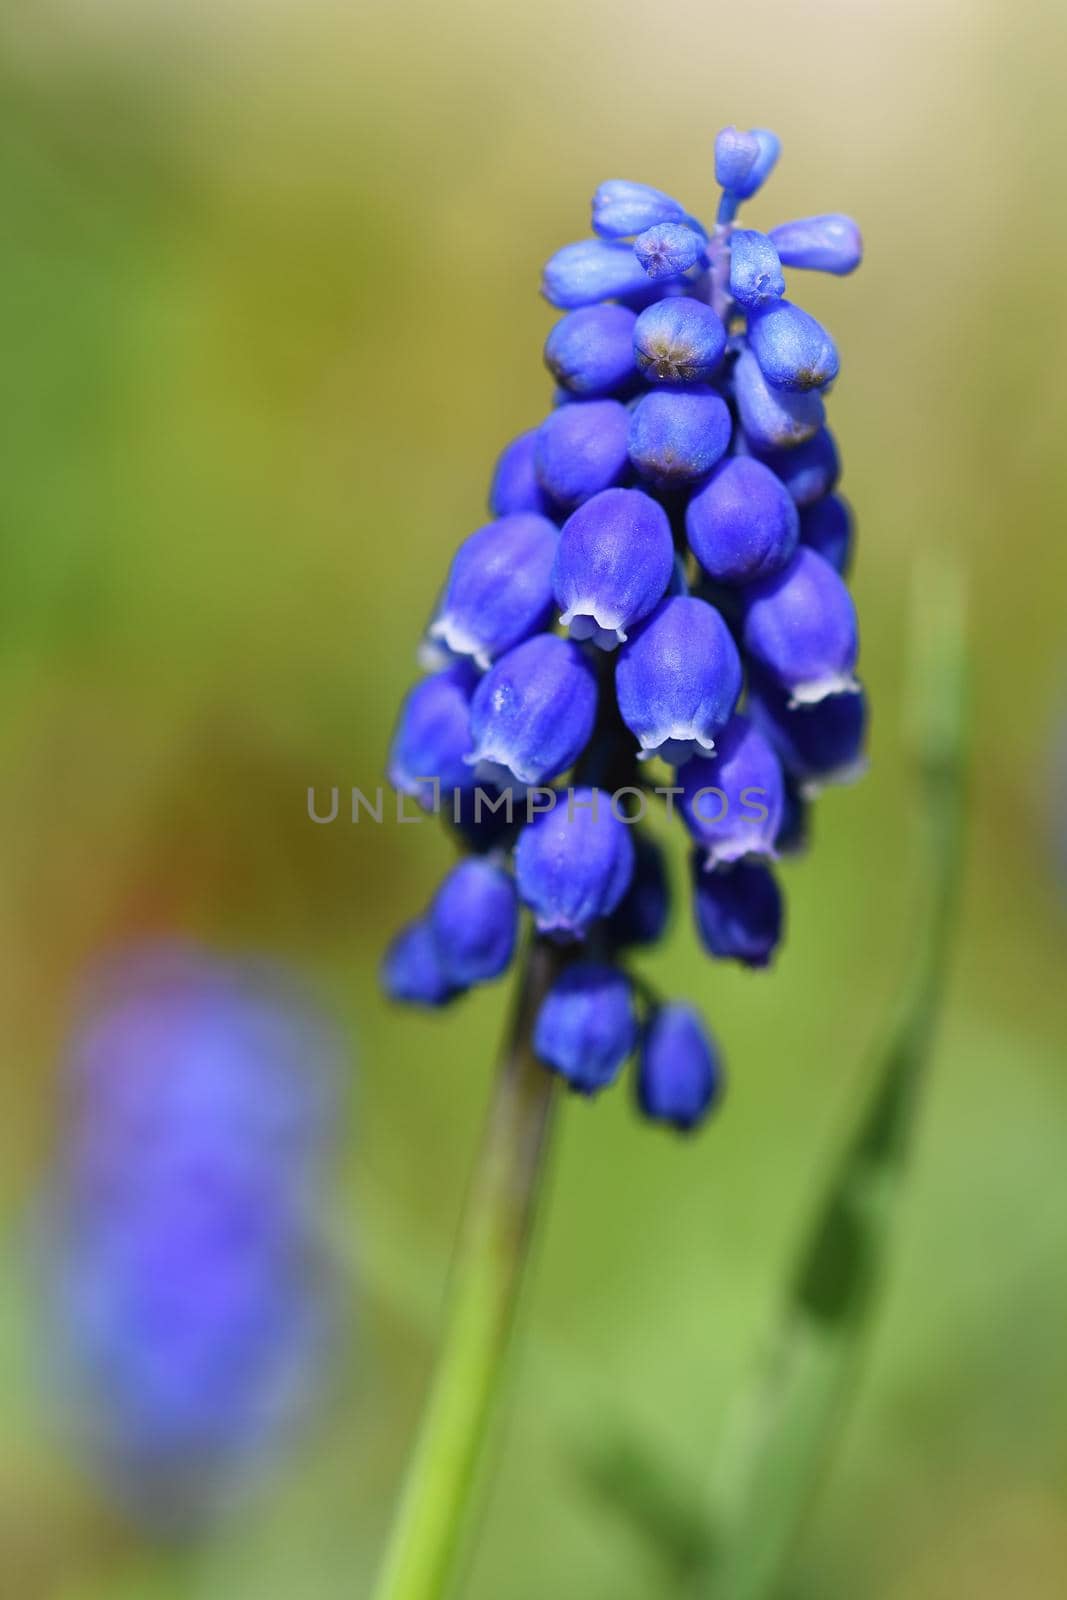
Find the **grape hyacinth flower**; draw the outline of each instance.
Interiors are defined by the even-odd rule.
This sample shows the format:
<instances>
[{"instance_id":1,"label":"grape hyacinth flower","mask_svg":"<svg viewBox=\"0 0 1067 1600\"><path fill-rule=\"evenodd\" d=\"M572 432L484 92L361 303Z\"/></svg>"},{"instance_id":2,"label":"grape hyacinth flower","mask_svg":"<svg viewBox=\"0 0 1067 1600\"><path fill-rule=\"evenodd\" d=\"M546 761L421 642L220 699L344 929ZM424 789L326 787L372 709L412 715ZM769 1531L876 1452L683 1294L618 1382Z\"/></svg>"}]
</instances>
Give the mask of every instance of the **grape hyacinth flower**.
<instances>
[{"instance_id":1,"label":"grape hyacinth flower","mask_svg":"<svg viewBox=\"0 0 1067 1600\"><path fill-rule=\"evenodd\" d=\"M847 503L840 495L828 494L802 510L800 516L800 541L820 554L842 577L847 576L851 565L852 543L852 517Z\"/></svg>"},{"instance_id":2,"label":"grape hyacinth flower","mask_svg":"<svg viewBox=\"0 0 1067 1600\"><path fill-rule=\"evenodd\" d=\"M741 642L750 659L791 696L794 704L814 704L829 696L859 692L854 674L858 645L855 608L843 580L833 568L811 548L802 545L784 569L750 586L744 595L745 609Z\"/></svg>"},{"instance_id":3,"label":"grape hyacinth flower","mask_svg":"<svg viewBox=\"0 0 1067 1600\"><path fill-rule=\"evenodd\" d=\"M540 1059L581 1093L592 1094L611 1083L635 1048L640 1034L629 980L616 966L583 960L568 967L549 990L537 1016L533 1045Z\"/></svg>"},{"instance_id":4,"label":"grape hyacinth flower","mask_svg":"<svg viewBox=\"0 0 1067 1600\"><path fill-rule=\"evenodd\" d=\"M556 599L562 611L559 620L575 640L590 640L603 650L612 650L627 638L626 630L649 614L664 594L674 571L674 550L668 517L661 505L641 491L618 489L599 493L566 520L560 536L553 577Z\"/></svg>"},{"instance_id":5,"label":"grape hyacinth flower","mask_svg":"<svg viewBox=\"0 0 1067 1600\"><path fill-rule=\"evenodd\" d=\"M744 586L779 571L791 558L799 540L799 516L794 502L780 479L757 459L740 456L727 459L690 501L686 511L686 531L691 551L703 570L716 582L728 586Z\"/></svg>"},{"instance_id":6,"label":"grape hyacinth flower","mask_svg":"<svg viewBox=\"0 0 1067 1600\"><path fill-rule=\"evenodd\" d=\"M518 911L514 882L509 874L489 860L476 857L460 862L439 887L430 909L428 921L440 971L455 991L497 978L510 964L516 943Z\"/></svg>"},{"instance_id":7,"label":"grape hyacinth flower","mask_svg":"<svg viewBox=\"0 0 1067 1600\"><path fill-rule=\"evenodd\" d=\"M502 658L479 683L471 703L471 730L475 748L467 758L478 776L501 780L502 784L536 785L556 777L569 768L585 748L593 731L598 697L595 675L588 661L574 644L547 633L528 640Z\"/></svg>"},{"instance_id":8,"label":"grape hyacinth flower","mask_svg":"<svg viewBox=\"0 0 1067 1600\"><path fill-rule=\"evenodd\" d=\"M435 778L442 788L461 788L468 780L467 757L471 752L470 700L478 675L464 663L456 664L423 680L409 693L402 709L390 752L388 778L396 791L415 797L424 808L431 809L435 799Z\"/></svg>"},{"instance_id":9,"label":"grape hyacinth flower","mask_svg":"<svg viewBox=\"0 0 1067 1600\"><path fill-rule=\"evenodd\" d=\"M521 833L515 851L515 868L520 898L532 910L539 933L565 941L584 939L593 924L614 911L631 883L634 864L634 845L629 828L610 806L607 797L590 788L577 788L561 803L528 824Z\"/></svg>"},{"instance_id":10,"label":"grape hyacinth flower","mask_svg":"<svg viewBox=\"0 0 1067 1600\"><path fill-rule=\"evenodd\" d=\"M631 463L641 477L662 488L694 484L703 479L728 448L732 427L730 412L724 400L709 387L694 385L658 389L640 398L630 416L628 451Z\"/></svg>"},{"instance_id":11,"label":"grape hyacinth flower","mask_svg":"<svg viewBox=\"0 0 1067 1600\"><path fill-rule=\"evenodd\" d=\"M484 671L495 658L545 626L552 603L551 578L558 538L557 526L545 516L527 512L503 516L470 535L455 555L440 612L428 631L432 640L440 641L451 654L470 658Z\"/></svg>"},{"instance_id":12,"label":"grape hyacinth flower","mask_svg":"<svg viewBox=\"0 0 1067 1600\"><path fill-rule=\"evenodd\" d=\"M722 1082L721 1067L715 1046L698 1013L688 1006L670 1003L656 1013L646 1031L637 1083L638 1102L643 1113L651 1120L670 1124L687 1133L703 1120L720 1094Z\"/></svg>"},{"instance_id":13,"label":"grape hyacinth flower","mask_svg":"<svg viewBox=\"0 0 1067 1600\"><path fill-rule=\"evenodd\" d=\"M629 416L622 403L611 399L579 400L560 406L545 419L538 432L535 456L535 465L539 480L555 505L572 510L591 497L619 482L628 466Z\"/></svg>"},{"instance_id":14,"label":"grape hyacinth flower","mask_svg":"<svg viewBox=\"0 0 1067 1600\"><path fill-rule=\"evenodd\" d=\"M825 415L840 356L831 334L794 300L793 272L851 273L863 253L856 224L833 212L759 230L738 225L738 211L770 178L781 149L770 130L725 128L714 142L714 174L722 192L707 226L670 193L636 181L608 180L592 198L592 236L560 248L544 268L543 295L561 314L546 338L543 357L556 387L541 422L512 438L498 458L488 500L494 520L461 546L430 634L454 659L407 697L393 745L389 775L399 790L443 811L469 856L388 949L382 978L392 998L435 1009L506 970L526 921L530 970L542 983L523 1025L542 1064L586 1096L605 1089L637 1050L637 1103L651 1120L688 1130L716 1103L723 1077L718 1049L693 1009L662 1000L625 971L630 951L661 942L670 904L663 835L648 822L653 806L692 839L690 891L700 943L712 958L765 968L782 945L783 894L767 862L800 849L816 791L861 770L867 706L855 676L859 636L845 576L852 548L851 513L835 491L842 467Z\"/></svg>"},{"instance_id":15,"label":"grape hyacinth flower","mask_svg":"<svg viewBox=\"0 0 1067 1600\"><path fill-rule=\"evenodd\" d=\"M702 850L707 869L755 856L774 857L776 836L782 820L784 780L780 761L769 741L746 716L735 714L720 735L713 757L692 759L680 772L682 816L692 836Z\"/></svg>"},{"instance_id":16,"label":"grape hyacinth flower","mask_svg":"<svg viewBox=\"0 0 1067 1600\"><path fill-rule=\"evenodd\" d=\"M681 766L695 754L714 755L716 737L727 724L742 690L742 665L733 637L718 611L697 596L677 595L663 601L630 643L621 649L615 680L619 710L626 725L638 737L641 757L656 755L674 766ZM690 669L683 675L677 667L684 660Z\"/></svg>"},{"instance_id":17,"label":"grape hyacinth flower","mask_svg":"<svg viewBox=\"0 0 1067 1600\"><path fill-rule=\"evenodd\" d=\"M237 965L189 948L150 947L115 964L93 988L90 1006L71 1039L63 1081L66 1117L45 1205L41 1258L60 1392L80 1424L88 1450L129 1514L155 1536L186 1537L219 1514L230 1497L265 1467L307 1407L329 1343L333 1295L326 1272L325 1157L335 1110L338 1053L331 1032L275 972Z\"/></svg>"},{"instance_id":18,"label":"grape hyacinth flower","mask_svg":"<svg viewBox=\"0 0 1067 1600\"><path fill-rule=\"evenodd\" d=\"M782 922L781 894L772 872L761 862L741 860L726 868L711 872L706 871L699 852L694 852L692 863L694 907L698 934L707 952L717 959L732 959L752 968L767 967L779 942Z\"/></svg>"}]
</instances>

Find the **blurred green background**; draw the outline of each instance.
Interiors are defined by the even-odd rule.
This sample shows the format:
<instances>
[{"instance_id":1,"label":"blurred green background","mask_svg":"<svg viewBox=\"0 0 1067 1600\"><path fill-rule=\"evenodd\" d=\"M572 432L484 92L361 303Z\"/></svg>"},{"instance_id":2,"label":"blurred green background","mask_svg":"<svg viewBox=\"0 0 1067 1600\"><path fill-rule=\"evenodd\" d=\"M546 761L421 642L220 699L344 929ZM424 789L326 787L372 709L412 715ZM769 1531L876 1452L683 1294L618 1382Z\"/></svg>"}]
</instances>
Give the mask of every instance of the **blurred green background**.
<instances>
[{"instance_id":1,"label":"blurred green background","mask_svg":"<svg viewBox=\"0 0 1067 1600\"><path fill-rule=\"evenodd\" d=\"M8 1025L1 1139L5 1259L0 1315L0 1593L24 1600L171 1594L172 1575L137 1547L67 1452L41 1389L25 1280L25 1214L51 1141L55 1065L76 983L94 954L117 941L173 930L289 958L342 1016L354 1053L351 1123L335 1206L356 1300L349 1358L320 1423L276 1483L185 1573L186 1592L232 1600L365 1595L427 1377L444 1271L507 998L494 989L432 1020L389 1014L376 996L375 964L391 929L422 906L450 851L436 828L312 827L304 809L309 784L373 787L417 640L453 546L479 521L495 452L546 408L540 261L586 228L588 195L608 175L650 180L709 212L713 132L725 122L774 126L785 153L751 223L840 208L861 220L868 260L853 280L805 280L800 297L838 336L844 368L830 407L861 532L856 584L875 719L868 780L821 803L813 855L788 870L791 938L772 978L708 969L684 917L647 970L665 987L705 1003L728 1053L732 1092L720 1121L686 1144L638 1124L624 1092L565 1108L507 1432L470 1581L471 1600L668 1594L664 1570L582 1486L581 1453L621 1418L701 1479L821 1173L863 1088L863 1064L910 950L913 842L900 724L912 566L927 546L952 551L968 569L977 678L973 829L959 951L883 1316L858 1407L789 1579L791 1600L943 1600L1062 1596L1066 1571L1067 893L1053 851L1067 824L1053 781L1067 713L1062 375L1067 322L1061 12L1051 0L852 0L494 5L485 0L345 7L336 0L43 0L4 8L0 32L0 732L5 869L0 974Z\"/></svg>"}]
</instances>

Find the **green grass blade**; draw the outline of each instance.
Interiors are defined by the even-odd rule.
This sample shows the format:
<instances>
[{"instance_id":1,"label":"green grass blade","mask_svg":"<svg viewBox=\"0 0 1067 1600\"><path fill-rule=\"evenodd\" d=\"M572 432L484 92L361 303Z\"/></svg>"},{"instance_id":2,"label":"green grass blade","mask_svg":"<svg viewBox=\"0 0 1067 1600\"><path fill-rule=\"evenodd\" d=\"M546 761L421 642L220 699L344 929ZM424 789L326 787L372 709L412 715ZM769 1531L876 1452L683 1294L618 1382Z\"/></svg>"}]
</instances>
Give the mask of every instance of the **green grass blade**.
<instances>
[{"instance_id":1,"label":"green grass blade","mask_svg":"<svg viewBox=\"0 0 1067 1600\"><path fill-rule=\"evenodd\" d=\"M961 586L954 572L923 570L918 585L911 720L920 781L922 903L915 922L915 960L894 1015L875 1053L873 1094L844 1150L804 1243L772 1343L728 1426L716 1478L715 1556L697 1591L711 1600L768 1600L775 1592L809 1503L825 1468L857 1371L891 1236L916 1118L918 1095L945 984L963 850L967 729L966 688L967 670Z\"/></svg>"}]
</instances>

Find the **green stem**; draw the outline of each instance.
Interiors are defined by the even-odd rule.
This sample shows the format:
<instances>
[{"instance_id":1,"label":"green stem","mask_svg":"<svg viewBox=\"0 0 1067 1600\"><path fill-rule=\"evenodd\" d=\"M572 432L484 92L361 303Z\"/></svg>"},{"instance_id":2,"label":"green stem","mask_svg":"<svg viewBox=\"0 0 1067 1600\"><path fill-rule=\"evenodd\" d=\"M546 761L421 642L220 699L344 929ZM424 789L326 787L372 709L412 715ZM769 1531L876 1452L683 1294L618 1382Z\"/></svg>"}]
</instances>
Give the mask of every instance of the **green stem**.
<instances>
[{"instance_id":1,"label":"green stem","mask_svg":"<svg viewBox=\"0 0 1067 1600\"><path fill-rule=\"evenodd\" d=\"M515 1014L467 1199L453 1266L441 1348L429 1398L375 1594L375 1600L436 1600L446 1593L454 1575L478 1479L483 1447L501 1386L514 1314L542 1183L558 1081L533 1056L531 1040L535 1015L556 971L557 958L550 947L534 943L523 974Z\"/></svg>"}]
</instances>

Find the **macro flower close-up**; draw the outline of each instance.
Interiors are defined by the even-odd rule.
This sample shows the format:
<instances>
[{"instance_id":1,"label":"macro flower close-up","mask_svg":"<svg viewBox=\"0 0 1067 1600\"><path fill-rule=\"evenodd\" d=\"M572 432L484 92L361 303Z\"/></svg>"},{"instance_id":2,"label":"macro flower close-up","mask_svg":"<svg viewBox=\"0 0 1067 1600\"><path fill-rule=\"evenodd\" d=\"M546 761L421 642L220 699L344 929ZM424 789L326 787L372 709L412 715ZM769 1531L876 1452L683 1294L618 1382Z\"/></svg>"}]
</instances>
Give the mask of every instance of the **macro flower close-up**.
<instances>
[{"instance_id":1,"label":"macro flower close-up","mask_svg":"<svg viewBox=\"0 0 1067 1600\"><path fill-rule=\"evenodd\" d=\"M620 179L602 183L591 198L591 238L561 247L545 265L541 293L562 315L546 337L543 360L559 386L549 416L505 445L491 478L488 507L499 515L461 544L426 639L445 655L404 700L388 762L393 784L436 814L504 812L513 836L468 840L487 857L453 869L423 916L397 933L382 967L386 992L403 1002L437 1007L505 971L515 949L518 905L531 914L535 937L553 945L551 980L534 1025L533 1048L545 1066L586 1095L610 1085L638 1042L634 1011L646 1036L636 1102L645 1117L692 1131L721 1097L720 1045L692 1007L683 1027L648 989L630 984L613 917L632 887L650 805L678 815L693 840L695 921L707 955L768 967L781 936L784 912L772 868L795 807L810 807L818 784L860 775L864 733L855 608L839 569L803 532L842 522L851 549L852 513L836 491L841 468L822 402L840 368L834 341L817 320L787 298L786 268L846 275L863 259L859 227L845 215L820 214L760 232L738 226L738 213L772 175L781 147L773 131L724 128L714 140L713 166L721 197L707 226L661 189ZM715 1065L715 1089L686 1096L671 1075L666 1039L694 1037ZM848 747L843 759L833 733L842 726ZM588 1036L588 1062L575 1041Z\"/></svg>"},{"instance_id":2,"label":"macro flower close-up","mask_svg":"<svg viewBox=\"0 0 1067 1600\"><path fill-rule=\"evenodd\" d=\"M1067 335L1061 22L1049 0L836 0L564 5L306 0L38 0L1 23L0 726L4 1063L0 1180L0 1600L1003 1600L1062 1600L1067 1562L1062 1156L1067 1143L1064 515L1059 353Z\"/></svg>"}]
</instances>

